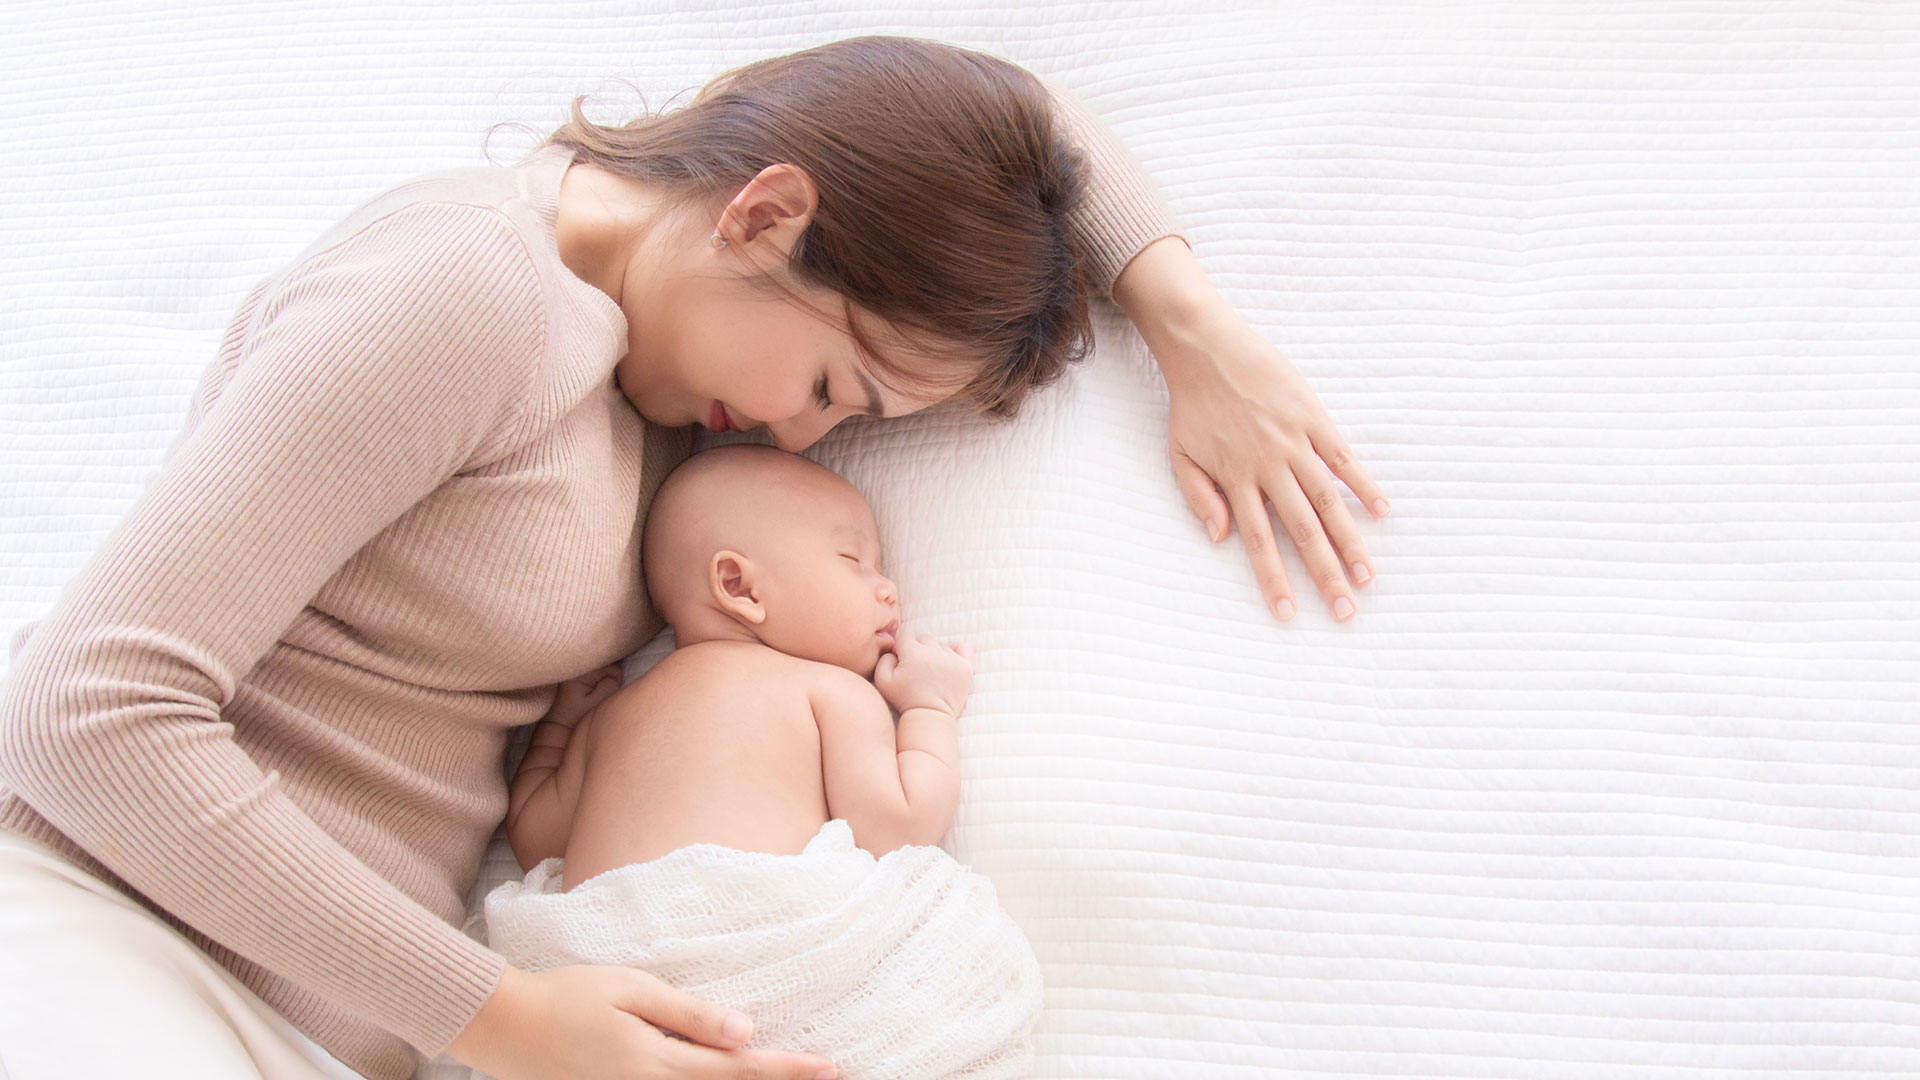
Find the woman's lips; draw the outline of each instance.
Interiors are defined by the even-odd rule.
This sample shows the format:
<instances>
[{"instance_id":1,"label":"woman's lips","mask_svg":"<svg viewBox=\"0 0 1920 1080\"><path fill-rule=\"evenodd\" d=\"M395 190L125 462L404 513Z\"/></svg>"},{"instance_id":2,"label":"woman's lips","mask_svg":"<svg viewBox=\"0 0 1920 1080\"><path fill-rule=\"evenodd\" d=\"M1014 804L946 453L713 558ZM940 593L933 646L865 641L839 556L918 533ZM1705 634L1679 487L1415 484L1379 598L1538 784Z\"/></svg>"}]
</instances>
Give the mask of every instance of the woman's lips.
<instances>
[{"instance_id":1,"label":"woman's lips","mask_svg":"<svg viewBox=\"0 0 1920 1080\"><path fill-rule=\"evenodd\" d=\"M712 432L721 433L734 430L731 426L726 412L722 404L716 400L711 405L708 423L707 425Z\"/></svg>"}]
</instances>

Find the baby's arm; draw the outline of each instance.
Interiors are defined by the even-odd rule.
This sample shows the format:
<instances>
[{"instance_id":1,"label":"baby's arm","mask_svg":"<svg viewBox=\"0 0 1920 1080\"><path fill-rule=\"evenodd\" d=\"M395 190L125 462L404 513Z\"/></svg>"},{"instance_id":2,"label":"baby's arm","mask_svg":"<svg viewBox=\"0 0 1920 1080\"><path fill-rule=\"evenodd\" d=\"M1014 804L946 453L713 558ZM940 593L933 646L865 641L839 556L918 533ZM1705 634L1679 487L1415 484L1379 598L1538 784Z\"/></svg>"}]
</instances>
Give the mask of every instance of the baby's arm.
<instances>
[{"instance_id":1,"label":"baby's arm","mask_svg":"<svg viewBox=\"0 0 1920 1080\"><path fill-rule=\"evenodd\" d=\"M622 670L612 665L561 684L549 713L538 723L511 785L506 826L510 845L522 870L528 870L548 857L563 857L570 833L584 768L584 744L592 710L622 688Z\"/></svg>"},{"instance_id":2,"label":"baby's arm","mask_svg":"<svg viewBox=\"0 0 1920 1080\"><path fill-rule=\"evenodd\" d=\"M877 856L904 845L936 845L949 827L959 798L957 719L966 702L972 676L972 651L967 645L943 646L927 634L913 639L901 638L894 653L883 655L871 685L856 678L831 680L814 700L814 712L821 736L821 755L828 813L848 821L858 845ZM896 725L887 706L900 712Z\"/></svg>"}]
</instances>

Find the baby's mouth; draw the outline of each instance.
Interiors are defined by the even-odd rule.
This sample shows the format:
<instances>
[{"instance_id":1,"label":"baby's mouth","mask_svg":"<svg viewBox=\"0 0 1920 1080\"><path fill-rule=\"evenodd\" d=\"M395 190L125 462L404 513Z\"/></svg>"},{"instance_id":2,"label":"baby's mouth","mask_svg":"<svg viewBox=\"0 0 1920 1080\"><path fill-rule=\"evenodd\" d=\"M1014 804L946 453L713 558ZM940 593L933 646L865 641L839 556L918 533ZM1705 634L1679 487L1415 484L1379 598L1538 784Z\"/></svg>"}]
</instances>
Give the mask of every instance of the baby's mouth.
<instances>
[{"instance_id":1,"label":"baby's mouth","mask_svg":"<svg viewBox=\"0 0 1920 1080\"><path fill-rule=\"evenodd\" d=\"M876 632L876 636L883 638L889 646L893 645L896 639L900 620L895 619Z\"/></svg>"}]
</instances>

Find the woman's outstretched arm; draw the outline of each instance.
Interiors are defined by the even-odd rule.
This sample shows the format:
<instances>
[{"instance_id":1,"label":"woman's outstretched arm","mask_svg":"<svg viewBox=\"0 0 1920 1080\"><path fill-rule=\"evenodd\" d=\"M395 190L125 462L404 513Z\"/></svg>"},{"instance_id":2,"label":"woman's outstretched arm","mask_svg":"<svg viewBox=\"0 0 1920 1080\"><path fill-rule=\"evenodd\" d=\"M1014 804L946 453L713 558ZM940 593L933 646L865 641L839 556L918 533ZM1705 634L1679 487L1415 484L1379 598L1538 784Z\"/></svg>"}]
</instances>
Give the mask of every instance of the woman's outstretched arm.
<instances>
[{"instance_id":1,"label":"woman's outstretched arm","mask_svg":"<svg viewBox=\"0 0 1920 1080\"><path fill-rule=\"evenodd\" d=\"M1269 609L1283 621L1298 610L1265 505L1272 503L1288 539L1298 550L1325 604L1339 620L1356 613L1352 587L1372 580L1372 563L1334 479L1347 486L1375 518L1388 513L1388 501L1354 456L1311 388L1279 351L1230 307L1208 281L1144 170L1101 120L1069 92L1049 82L1061 115L1092 166L1087 200L1079 211L1083 230L1092 239L1094 284L1112 295L1141 333L1166 378L1170 400L1170 460L1186 502L1217 544L1236 521Z\"/></svg>"},{"instance_id":2,"label":"woman's outstretched arm","mask_svg":"<svg viewBox=\"0 0 1920 1080\"><path fill-rule=\"evenodd\" d=\"M1374 517L1385 517L1390 507L1298 370L1219 296L1184 243L1170 239L1153 243L1130 263L1115 286L1115 299L1130 316L1156 358L1170 390L1170 455L1175 475L1189 507L1217 544L1236 520L1269 609L1281 620L1291 618L1297 608L1265 506L1272 503L1288 540L1297 549L1323 602L1340 621L1356 613L1352 585L1365 585L1373 577L1372 562L1335 480L1349 488Z\"/></svg>"}]
</instances>

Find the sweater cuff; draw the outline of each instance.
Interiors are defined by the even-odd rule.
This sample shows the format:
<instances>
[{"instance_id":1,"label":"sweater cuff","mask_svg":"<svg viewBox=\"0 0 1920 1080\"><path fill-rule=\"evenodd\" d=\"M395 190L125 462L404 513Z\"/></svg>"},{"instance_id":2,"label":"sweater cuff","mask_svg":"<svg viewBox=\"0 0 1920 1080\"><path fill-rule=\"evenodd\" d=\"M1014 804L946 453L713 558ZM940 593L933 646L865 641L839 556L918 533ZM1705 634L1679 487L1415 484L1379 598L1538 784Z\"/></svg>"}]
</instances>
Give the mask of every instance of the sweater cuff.
<instances>
[{"instance_id":1,"label":"sweater cuff","mask_svg":"<svg viewBox=\"0 0 1920 1080\"><path fill-rule=\"evenodd\" d=\"M423 995L410 1009L387 1021L394 1024L393 1033L422 1051L429 1058L438 1055L464 1030L495 990L507 966L504 958L452 927L439 924L444 933L429 941L420 941L416 954L423 970L437 973L435 994Z\"/></svg>"},{"instance_id":2,"label":"sweater cuff","mask_svg":"<svg viewBox=\"0 0 1920 1080\"><path fill-rule=\"evenodd\" d=\"M1073 94L1051 80L1042 80L1054 98L1057 118L1064 124L1066 137L1085 154L1088 167L1084 199L1074 216L1088 248L1090 283L1104 296L1109 296L1119 275L1137 254L1162 237L1176 236L1186 243L1154 182L1137 159L1102 120Z\"/></svg>"}]
</instances>

